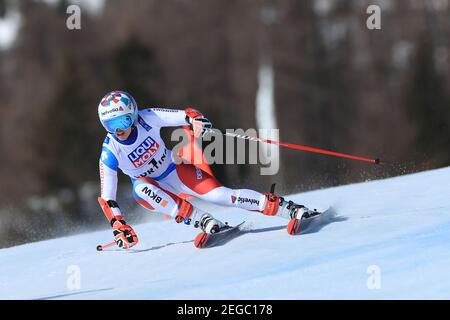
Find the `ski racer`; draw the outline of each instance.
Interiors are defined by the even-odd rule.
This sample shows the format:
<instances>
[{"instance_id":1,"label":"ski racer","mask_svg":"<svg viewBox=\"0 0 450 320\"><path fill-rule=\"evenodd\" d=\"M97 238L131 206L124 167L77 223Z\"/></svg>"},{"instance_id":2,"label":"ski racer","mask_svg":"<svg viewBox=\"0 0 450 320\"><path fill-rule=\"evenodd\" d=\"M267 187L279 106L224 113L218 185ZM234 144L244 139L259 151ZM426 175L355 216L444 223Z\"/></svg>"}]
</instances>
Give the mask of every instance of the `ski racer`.
<instances>
[{"instance_id":1,"label":"ski racer","mask_svg":"<svg viewBox=\"0 0 450 320\"><path fill-rule=\"evenodd\" d=\"M236 207L272 216L280 216L295 222L314 213L304 206L296 204L272 193L266 194L247 189L233 189L223 186L215 177L192 164L175 164L172 151L167 149L160 135L161 127L190 126L197 138L212 128L211 122L200 112L192 108L182 110L155 108L139 110L134 98L128 93L121 91L112 91L103 97L98 106L98 113L100 121L107 132L102 148L99 164L101 187L101 196L97 199L113 230L114 240L119 247L129 249L138 243L138 238L132 227L125 222L116 199L119 169L131 178L133 196L138 203L149 210L170 215L177 222L198 227L205 233L212 234L220 231L226 225L209 213L203 211L180 196L181 193L220 205ZM291 228L296 228L294 222Z\"/></svg>"}]
</instances>

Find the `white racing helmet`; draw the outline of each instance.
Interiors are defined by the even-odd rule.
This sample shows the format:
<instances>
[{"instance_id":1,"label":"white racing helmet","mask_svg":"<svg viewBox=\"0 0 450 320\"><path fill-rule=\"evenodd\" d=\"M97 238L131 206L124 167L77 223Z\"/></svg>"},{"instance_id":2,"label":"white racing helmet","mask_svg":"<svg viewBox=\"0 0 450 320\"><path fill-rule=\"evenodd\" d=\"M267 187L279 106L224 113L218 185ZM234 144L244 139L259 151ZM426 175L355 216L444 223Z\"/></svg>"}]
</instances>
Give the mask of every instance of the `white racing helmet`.
<instances>
[{"instance_id":1,"label":"white racing helmet","mask_svg":"<svg viewBox=\"0 0 450 320\"><path fill-rule=\"evenodd\" d=\"M115 133L117 129L125 130L131 127L136 122L138 114L138 107L133 97L129 94L123 91L112 91L104 96L98 106L98 112L99 118L104 128L110 133Z\"/></svg>"}]
</instances>

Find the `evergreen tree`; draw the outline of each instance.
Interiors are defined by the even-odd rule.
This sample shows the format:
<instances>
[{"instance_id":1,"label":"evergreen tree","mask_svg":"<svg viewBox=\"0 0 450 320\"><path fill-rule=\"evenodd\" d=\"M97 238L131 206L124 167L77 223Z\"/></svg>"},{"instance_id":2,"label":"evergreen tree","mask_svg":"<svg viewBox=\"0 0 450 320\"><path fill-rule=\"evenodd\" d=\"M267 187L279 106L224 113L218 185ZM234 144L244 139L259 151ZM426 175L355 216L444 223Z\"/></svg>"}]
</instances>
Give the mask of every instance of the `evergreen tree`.
<instances>
[{"instance_id":1,"label":"evergreen tree","mask_svg":"<svg viewBox=\"0 0 450 320\"><path fill-rule=\"evenodd\" d=\"M409 89L407 92L407 104L410 116L416 127L416 134L415 145L411 147L422 157L426 157L430 159L437 159L440 165L448 165L450 162L450 155L448 151L450 147L450 100L447 92L445 88L445 79L436 72L433 56L433 50L430 50L431 45L426 41L422 41L418 48L415 60L413 72Z\"/></svg>"}]
</instances>

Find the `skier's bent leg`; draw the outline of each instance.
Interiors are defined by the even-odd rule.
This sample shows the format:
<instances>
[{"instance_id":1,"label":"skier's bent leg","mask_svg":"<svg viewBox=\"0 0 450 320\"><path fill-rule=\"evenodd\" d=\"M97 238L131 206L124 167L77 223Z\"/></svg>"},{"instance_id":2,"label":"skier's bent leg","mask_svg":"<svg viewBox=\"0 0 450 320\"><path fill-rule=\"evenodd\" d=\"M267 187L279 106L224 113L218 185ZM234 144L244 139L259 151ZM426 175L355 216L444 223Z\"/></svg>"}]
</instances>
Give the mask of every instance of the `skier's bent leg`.
<instances>
[{"instance_id":1,"label":"skier's bent leg","mask_svg":"<svg viewBox=\"0 0 450 320\"><path fill-rule=\"evenodd\" d=\"M167 214L173 217L179 223L183 222L188 225L191 224L195 227L199 227L204 231L208 233L213 233L218 231L225 225L218 220L213 218L210 214L203 211L198 208L194 207L191 203L164 189L155 181L149 178L139 178L133 182L133 194L136 201L144 207L149 210Z\"/></svg>"},{"instance_id":2,"label":"skier's bent leg","mask_svg":"<svg viewBox=\"0 0 450 320\"><path fill-rule=\"evenodd\" d=\"M206 201L225 206L232 206L273 216L277 215L287 219L300 219L314 213L304 206L284 199L283 197L272 194L267 194L248 189L233 189L222 186L220 182L213 176L191 164L181 164L176 167L176 172L169 176L170 183L176 186L181 191Z\"/></svg>"},{"instance_id":3,"label":"skier's bent leg","mask_svg":"<svg viewBox=\"0 0 450 320\"><path fill-rule=\"evenodd\" d=\"M226 206L230 206L247 210L252 211L262 211L264 207L265 203L265 196L261 193L253 190L247 189L233 189L223 186L221 186L206 193L197 195L197 197L203 200L214 203L220 205Z\"/></svg>"},{"instance_id":4,"label":"skier's bent leg","mask_svg":"<svg viewBox=\"0 0 450 320\"><path fill-rule=\"evenodd\" d=\"M278 216L288 219L299 219L308 217L313 212L303 205L299 205L291 201L286 200L282 197L272 194L265 194L249 189L232 189L222 186L221 186L205 194L199 196L199 198L222 205L240 208L251 211L256 211L265 215Z\"/></svg>"},{"instance_id":5,"label":"skier's bent leg","mask_svg":"<svg viewBox=\"0 0 450 320\"><path fill-rule=\"evenodd\" d=\"M213 176L191 164L181 164L176 166L176 172L173 172L168 178L169 183L179 191L196 197L203 200L220 205L231 206L253 211L260 211L264 208L265 196L259 192L247 189L232 189L224 186Z\"/></svg>"},{"instance_id":6,"label":"skier's bent leg","mask_svg":"<svg viewBox=\"0 0 450 320\"><path fill-rule=\"evenodd\" d=\"M261 212L266 215L275 215L280 216L287 219L300 219L307 218L318 213L309 209L303 205L297 204L289 200L285 200L283 197L270 193L265 195L266 197L266 201L264 209Z\"/></svg>"}]
</instances>

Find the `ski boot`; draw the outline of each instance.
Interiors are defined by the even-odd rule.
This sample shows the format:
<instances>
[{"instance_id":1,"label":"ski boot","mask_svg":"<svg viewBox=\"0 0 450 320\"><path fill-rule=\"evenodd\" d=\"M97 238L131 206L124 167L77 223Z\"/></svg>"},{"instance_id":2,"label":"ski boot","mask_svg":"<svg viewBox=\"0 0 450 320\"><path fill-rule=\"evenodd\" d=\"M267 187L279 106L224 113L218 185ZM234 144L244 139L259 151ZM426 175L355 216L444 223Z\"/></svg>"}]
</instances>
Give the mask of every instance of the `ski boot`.
<instances>
[{"instance_id":1,"label":"ski boot","mask_svg":"<svg viewBox=\"0 0 450 320\"><path fill-rule=\"evenodd\" d=\"M206 246L210 238L214 237L222 231L232 228L226 222L225 224L209 215L210 214L204 213L200 220L195 222L194 227L201 227L202 232L197 235L194 240L194 245L198 248L202 248Z\"/></svg>"},{"instance_id":2,"label":"ski boot","mask_svg":"<svg viewBox=\"0 0 450 320\"><path fill-rule=\"evenodd\" d=\"M211 215L198 208L194 207L191 203L183 200L179 206L178 213L174 220L178 223L184 222L184 224L189 225L192 223L195 228L199 228L205 233L211 234L219 232L223 228L227 225L216 219Z\"/></svg>"},{"instance_id":3,"label":"ski boot","mask_svg":"<svg viewBox=\"0 0 450 320\"><path fill-rule=\"evenodd\" d=\"M195 227L200 227L202 231L208 234L213 234L219 232L228 225L223 223L219 220L216 219L206 212L205 214L203 214L199 221L196 221Z\"/></svg>"},{"instance_id":4,"label":"ski boot","mask_svg":"<svg viewBox=\"0 0 450 320\"><path fill-rule=\"evenodd\" d=\"M275 187L273 183L270 193L266 195L267 199L266 206L262 213L268 215L274 215L282 217L290 220L288 224L287 230L289 234L294 235L300 231L300 225L302 220L309 219L321 213L316 210L311 210L306 207L302 205L297 204L292 201L286 201L283 197L275 195L274 191Z\"/></svg>"},{"instance_id":5,"label":"ski boot","mask_svg":"<svg viewBox=\"0 0 450 320\"><path fill-rule=\"evenodd\" d=\"M309 219L320 214L316 209L311 210L306 207L302 205L298 205L291 201L284 201L284 203L282 204L289 213L290 220L287 227L287 230L290 235L295 235L300 231L300 227L302 223L302 220Z\"/></svg>"}]
</instances>

